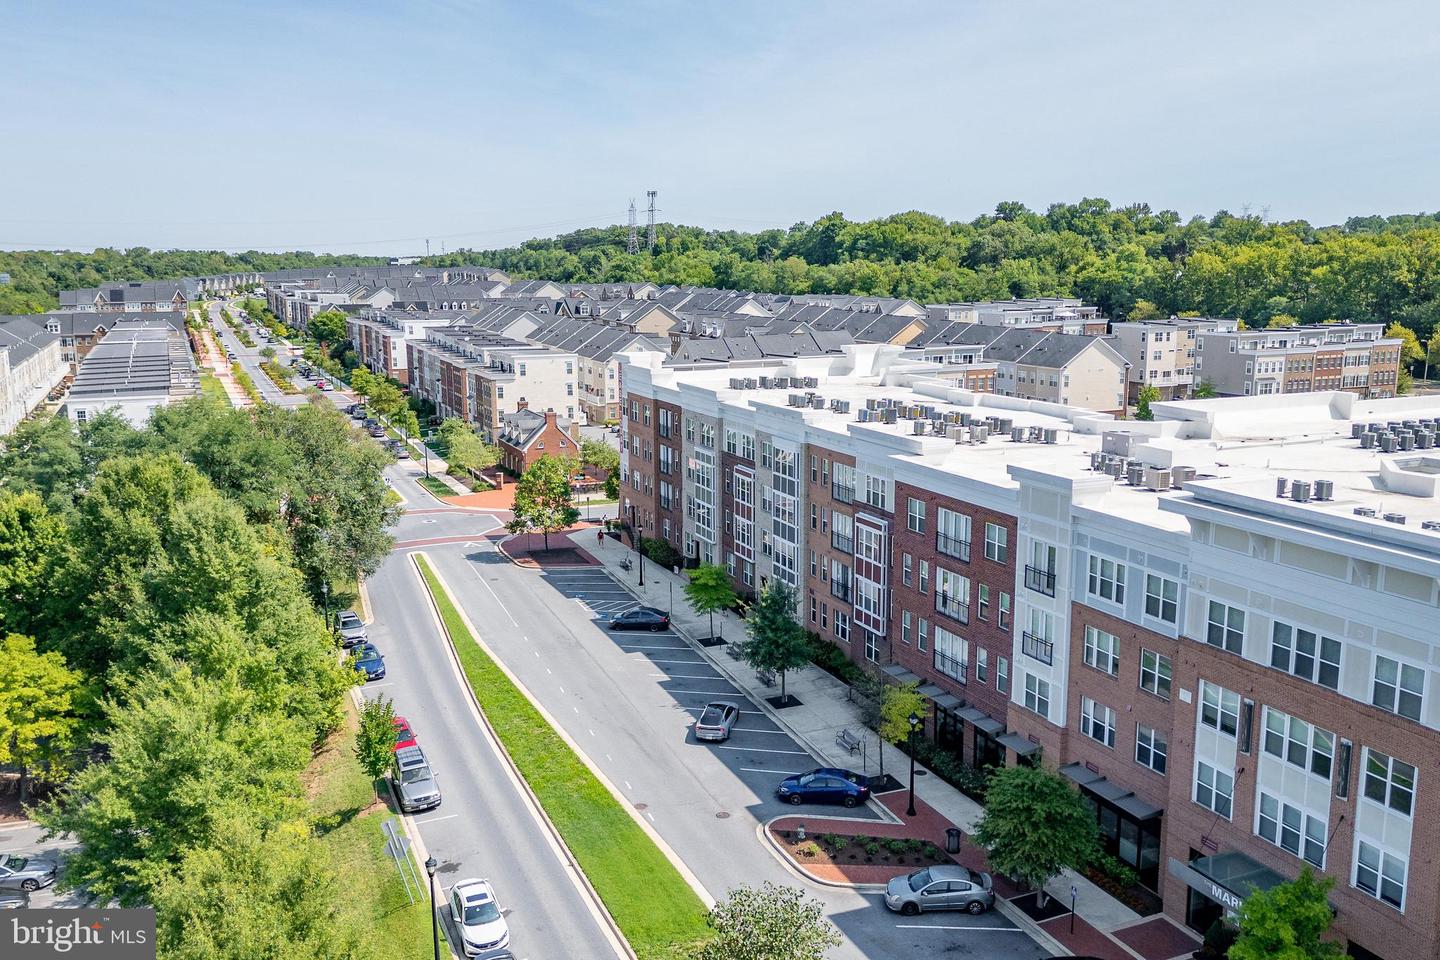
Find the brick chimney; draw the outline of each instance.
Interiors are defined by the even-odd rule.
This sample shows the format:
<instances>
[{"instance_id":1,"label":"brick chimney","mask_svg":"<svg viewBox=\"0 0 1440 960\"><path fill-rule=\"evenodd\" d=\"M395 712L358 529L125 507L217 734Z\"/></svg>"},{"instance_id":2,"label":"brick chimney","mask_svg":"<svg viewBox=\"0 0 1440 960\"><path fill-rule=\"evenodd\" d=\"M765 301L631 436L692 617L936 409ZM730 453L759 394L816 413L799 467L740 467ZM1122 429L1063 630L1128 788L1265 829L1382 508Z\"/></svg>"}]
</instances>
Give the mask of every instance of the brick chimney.
<instances>
[{"instance_id":1,"label":"brick chimney","mask_svg":"<svg viewBox=\"0 0 1440 960\"><path fill-rule=\"evenodd\" d=\"M522 411L528 409L528 400L521 398L516 403L516 407L517 411Z\"/></svg>"},{"instance_id":2,"label":"brick chimney","mask_svg":"<svg viewBox=\"0 0 1440 960\"><path fill-rule=\"evenodd\" d=\"M545 415L546 427L555 427L557 420L557 413L551 408L547 408Z\"/></svg>"}]
</instances>

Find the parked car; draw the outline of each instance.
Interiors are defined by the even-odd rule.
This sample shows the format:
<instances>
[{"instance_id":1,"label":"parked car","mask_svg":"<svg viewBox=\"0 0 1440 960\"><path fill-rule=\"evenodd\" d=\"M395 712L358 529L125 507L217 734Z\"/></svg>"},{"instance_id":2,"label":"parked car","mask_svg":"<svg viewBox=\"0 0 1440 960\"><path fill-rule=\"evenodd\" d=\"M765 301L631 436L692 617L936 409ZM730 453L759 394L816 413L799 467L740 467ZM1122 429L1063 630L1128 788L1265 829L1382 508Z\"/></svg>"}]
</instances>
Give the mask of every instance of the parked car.
<instances>
[{"instance_id":1,"label":"parked car","mask_svg":"<svg viewBox=\"0 0 1440 960\"><path fill-rule=\"evenodd\" d=\"M441 795L434 772L419 745L396 750L391 775L392 783L400 809L406 813L437 808L441 802Z\"/></svg>"},{"instance_id":2,"label":"parked car","mask_svg":"<svg viewBox=\"0 0 1440 960\"><path fill-rule=\"evenodd\" d=\"M609 625L610 630L648 630L654 632L666 631L670 625L669 614L652 607L641 606L614 616Z\"/></svg>"},{"instance_id":3,"label":"parked car","mask_svg":"<svg viewBox=\"0 0 1440 960\"><path fill-rule=\"evenodd\" d=\"M396 741L394 749L398 751L407 747L417 746L417 741L408 720L404 717L396 715L393 720L396 734Z\"/></svg>"},{"instance_id":4,"label":"parked car","mask_svg":"<svg viewBox=\"0 0 1440 960\"><path fill-rule=\"evenodd\" d=\"M396 441L392 448L393 455L398 459L403 460L412 458L410 452L408 445L400 441Z\"/></svg>"},{"instance_id":5,"label":"parked car","mask_svg":"<svg viewBox=\"0 0 1440 960\"><path fill-rule=\"evenodd\" d=\"M377 424L368 428L368 433L373 437L378 439L385 436L385 429Z\"/></svg>"},{"instance_id":6,"label":"parked car","mask_svg":"<svg viewBox=\"0 0 1440 960\"><path fill-rule=\"evenodd\" d=\"M13 909L29 909L29 894L25 892L9 892L7 893L0 893L0 910Z\"/></svg>"},{"instance_id":7,"label":"parked car","mask_svg":"<svg viewBox=\"0 0 1440 960\"><path fill-rule=\"evenodd\" d=\"M368 636L366 626L355 611L347 610L340 613L337 622L337 630L341 639L342 646L347 649L367 640Z\"/></svg>"},{"instance_id":8,"label":"parked car","mask_svg":"<svg viewBox=\"0 0 1440 960\"><path fill-rule=\"evenodd\" d=\"M328 381L324 379L319 379L316 384L317 388L323 391L326 391L332 389Z\"/></svg>"},{"instance_id":9,"label":"parked car","mask_svg":"<svg viewBox=\"0 0 1440 960\"><path fill-rule=\"evenodd\" d=\"M739 706L731 701L715 701L706 705L701 715L694 723L694 732L697 740L710 741L724 741L729 739L739 715Z\"/></svg>"},{"instance_id":10,"label":"parked car","mask_svg":"<svg viewBox=\"0 0 1440 960\"><path fill-rule=\"evenodd\" d=\"M461 935L461 944L466 957L498 950L508 945L510 938L508 926L490 883L487 879L476 878L459 881L452 887L451 896L452 917Z\"/></svg>"},{"instance_id":11,"label":"parked car","mask_svg":"<svg viewBox=\"0 0 1440 960\"><path fill-rule=\"evenodd\" d=\"M227 351L227 360L234 362L237 358L236 354L232 351Z\"/></svg>"},{"instance_id":12,"label":"parked car","mask_svg":"<svg viewBox=\"0 0 1440 960\"><path fill-rule=\"evenodd\" d=\"M838 803L848 808L856 806L869 800L870 792L865 776L840 768L819 768L808 773L791 776L782 781L777 788L777 796L783 801L796 805L807 802L822 803Z\"/></svg>"},{"instance_id":13,"label":"parked car","mask_svg":"<svg viewBox=\"0 0 1440 960\"><path fill-rule=\"evenodd\" d=\"M14 854L0 854L0 889L32 892L51 885L56 881L58 873L58 863L52 860L36 857L27 857Z\"/></svg>"},{"instance_id":14,"label":"parked car","mask_svg":"<svg viewBox=\"0 0 1440 960\"><path fill-rule=\"evenodd\" d=\"M937 865L903 876L891 879L887 884L885 902L888 908L907 916L935 910L964 910L977 915L993 907L995 899L991 876L963 866L949 865Z\"/></svg>"},{"instance_id":15,"label":"parked car","mask_svg":"<svg viewBox=\"0 0 1440 960\"><path fill-rule=\"evenodd\" d=\"M368 642L362 642L354 647L352 652L354 666L364 674L366 681L382 679L385 675L386 671L383 657L375 646Z\"/></svg>"}]
</instances>

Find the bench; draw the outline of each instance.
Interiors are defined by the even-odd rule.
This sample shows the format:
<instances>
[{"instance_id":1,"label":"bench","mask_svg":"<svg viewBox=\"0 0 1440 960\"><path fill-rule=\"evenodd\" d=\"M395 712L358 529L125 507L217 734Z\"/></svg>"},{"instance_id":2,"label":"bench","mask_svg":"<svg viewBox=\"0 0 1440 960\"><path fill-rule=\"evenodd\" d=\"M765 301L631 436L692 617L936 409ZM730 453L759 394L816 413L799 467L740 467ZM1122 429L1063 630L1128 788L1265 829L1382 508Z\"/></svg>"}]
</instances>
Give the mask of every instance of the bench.
<instances>
[{"instance_id":1,"label":"bench","mask_svg":"<svg viewBox=\"0 0 1440 960\"><path fill-rule=\"evenodd\" d=\"M756 675L758 680L767 687L774 687L776 684L776 676L772 671L766 670L757 670Z\"/></svg>"},{"instance_id":2,"label":"bench","mask_svg":"<svg viewBox=\"0 0 1440 960\"><path fill-rule=\"evenodd\" d=\"M846 750L852 755L856 753L861 747L861 739L853 733L848 729L842 729L836 734L835 743L841 748Z\"/></svg>"}]
</instances>

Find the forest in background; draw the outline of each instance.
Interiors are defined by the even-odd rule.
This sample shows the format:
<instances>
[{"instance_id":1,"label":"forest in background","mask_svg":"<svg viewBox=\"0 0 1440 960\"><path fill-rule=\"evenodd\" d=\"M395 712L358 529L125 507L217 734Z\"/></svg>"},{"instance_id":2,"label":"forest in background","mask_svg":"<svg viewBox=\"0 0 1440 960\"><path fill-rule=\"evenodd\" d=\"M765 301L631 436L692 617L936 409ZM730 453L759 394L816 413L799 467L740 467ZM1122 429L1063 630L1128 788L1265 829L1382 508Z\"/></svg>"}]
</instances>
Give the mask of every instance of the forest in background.
<instances>
[{"instance_id":1,"label":"forest in background","mask_svg":"<svg viewBox=\"0 0 1440 960\"><path fill-rule=\"evenodd\" d=\"M1238 318L1259 327L1278 317L1284 322L1398 322L1427 340L1440 318L1440 213L1353 217L1338 226L1316 227L1304 221L1268 222L1260 216L1225 212L1184 220L1173 211L1087 199L1051 205L1043 214L1011 201L972 221L952 221L913 211L859 223L836 213L788 228L747 233L659 223L655 250L626 253L627 227L589 228L496 250L461 250L424 260L429 265L483 264L504 269L517 278L543 278L563 282L649 281L779 293L847 293L908 297L923 303L1039 296L1075 296L1099 305L1113 319L1137 319L1185 313ZM0 271L12 274L12 287L0 287L0 312L53 307L56 290L118 279L168 278L243 269L275 269L319 263L380 264L380 257L134 250L76 254L0 252Z\"/></svg>"}]
</instances>

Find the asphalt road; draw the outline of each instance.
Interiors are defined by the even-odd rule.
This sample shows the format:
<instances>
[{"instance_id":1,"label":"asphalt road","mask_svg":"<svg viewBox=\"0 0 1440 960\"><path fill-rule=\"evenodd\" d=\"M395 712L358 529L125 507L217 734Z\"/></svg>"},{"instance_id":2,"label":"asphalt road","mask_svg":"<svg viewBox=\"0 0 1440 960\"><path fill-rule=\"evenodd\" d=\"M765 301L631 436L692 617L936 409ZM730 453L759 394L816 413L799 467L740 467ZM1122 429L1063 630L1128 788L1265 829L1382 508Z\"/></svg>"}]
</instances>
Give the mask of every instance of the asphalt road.
<instances>
[{"instance_id":1,"label":"asphalt road","mask_svg":"<svg viewBox=\"0 0 1440 960\"><path fill-rule=\"evenodd\" d=\"M219 315L222 303L212 302L209 308L210 320L222 348L235 354L239 365L251 376L264 401L283 407L301 406L309 400L304 393L286 394L273 384L260 366L261 361L260 350L267 346L273 346L279 351L283 345L277 342L267 342L252 334L256 347L246 347ZM225 303L225 307L239 323L238 306L233 303Z\"/></svg>"}]
</instances>

